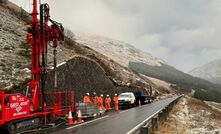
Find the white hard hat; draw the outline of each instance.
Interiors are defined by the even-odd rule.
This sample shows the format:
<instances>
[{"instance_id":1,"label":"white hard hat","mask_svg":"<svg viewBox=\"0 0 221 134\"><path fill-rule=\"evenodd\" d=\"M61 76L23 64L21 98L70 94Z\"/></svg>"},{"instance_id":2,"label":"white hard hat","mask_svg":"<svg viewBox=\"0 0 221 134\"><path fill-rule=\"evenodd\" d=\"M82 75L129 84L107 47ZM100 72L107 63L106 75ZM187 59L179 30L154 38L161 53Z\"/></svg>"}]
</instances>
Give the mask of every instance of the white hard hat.
<instances>
[{"instance_id":1,"label":"white hard hat","mask_svg":"<svg viewBox=\"0 0 221 134\"><path fill-rule=\"evenodd\" d=\"M108 97L109 97L109 94L105 95Z\"/></svg>"},{"instance_id":2,"label":"white hard hat","mask_svg":"<svg viewBox=\"0 0 221 134\"><path fill-rule=\"evenodd\" d=\"M85 94L89 96L89 93L88 92Z\"/></svg>"},{"instance_id":3,"label":"white hard hat","mask_svg":"<svg viewBox=\"0 0 221 134\"><path fill-rule=\"evenodd\" d=\"M99 95L103 97L103 94Z\"/></svg>"},{"instance_id":4,"label":"white hard hat","mask_svg":"<svg viewBox=\"0 0 221 134\"><path fill-rule=\"evenodd\" d=\"M96 95L96 92L93 92L94 95Z\"/></svg>"},{"instance_id":5,"label":"white hard hat","mask_svg":"<svg viewBox=\"0 0 221 134\"><path fill-rule=\"evenodd\" d=\"M116 96L117 96L116 92L115 95Z\"/></svg>"}]
</instances>

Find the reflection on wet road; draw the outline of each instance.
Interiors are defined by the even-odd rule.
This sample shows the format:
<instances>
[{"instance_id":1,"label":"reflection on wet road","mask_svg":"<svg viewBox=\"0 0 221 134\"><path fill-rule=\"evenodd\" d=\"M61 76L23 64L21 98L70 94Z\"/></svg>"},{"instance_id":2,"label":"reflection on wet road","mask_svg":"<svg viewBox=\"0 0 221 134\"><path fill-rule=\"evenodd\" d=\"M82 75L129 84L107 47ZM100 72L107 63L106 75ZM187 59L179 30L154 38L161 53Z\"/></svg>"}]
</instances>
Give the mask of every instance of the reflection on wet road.
<instances>
[{"instance_id":1,"label":"reflection on wet road","mask_svg":"<svg viewBox=\"0 0 221 134\"><path fill-rule=\"evenodd\" d=\"M83 123L76 126L67 127L67 128L61 130L57 130L50 133L57 134L106 134L123 134L127 133L146 119L148 118L158 111L166 106L178 97L173 97L163 100L162 100L138 107L112 114Z\"/></svg>"}]
</instances>

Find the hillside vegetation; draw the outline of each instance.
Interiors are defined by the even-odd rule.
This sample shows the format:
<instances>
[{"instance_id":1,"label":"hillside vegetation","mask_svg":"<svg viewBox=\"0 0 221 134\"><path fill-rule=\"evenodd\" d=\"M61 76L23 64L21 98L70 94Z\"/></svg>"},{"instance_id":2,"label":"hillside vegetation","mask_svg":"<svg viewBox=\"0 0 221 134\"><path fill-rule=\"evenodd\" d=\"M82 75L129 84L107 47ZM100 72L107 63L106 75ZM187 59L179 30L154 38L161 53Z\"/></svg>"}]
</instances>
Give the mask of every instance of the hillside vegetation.
<instances>
[{"instance_id":1,"label":"hillside vegetation","mask_svg":"<svg viewBox=\"0 0 221 134\"><path fill-rule=\"evenodd\" d=\"M144 74L148 76L155 77L159 79L161 79L171 83L175 84L177 85L173 87L183 92L190 92L193 90L195 91L194 96L195 97L204 100L211 100L219 102L221 102L221 86L219 85L214 84L208 81L198 78L192 76L182 72L176 69L171 66L164 64L161 65L163 66L152 66L142 63L134 62L130 62L128 67L136 72Z\"/></svg>"}]
</instances>

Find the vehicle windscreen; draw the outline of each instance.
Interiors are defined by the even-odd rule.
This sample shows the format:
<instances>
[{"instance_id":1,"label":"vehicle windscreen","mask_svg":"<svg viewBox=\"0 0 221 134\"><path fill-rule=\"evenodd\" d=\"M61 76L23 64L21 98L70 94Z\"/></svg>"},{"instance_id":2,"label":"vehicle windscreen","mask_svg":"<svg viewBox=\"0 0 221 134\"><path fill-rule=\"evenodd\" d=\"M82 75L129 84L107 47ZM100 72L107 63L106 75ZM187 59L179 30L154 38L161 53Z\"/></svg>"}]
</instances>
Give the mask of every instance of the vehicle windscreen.
<instances>
[{"instance_id":1,"label":"vehicle windscreen","mask_svg":"<svg viewBox=\"0 0 221 134\"><path fill-rule=\"evenodd\" d=\"M121 98L127 98L131 96L129 95L123 94L118 96Z\"/></svg>"}]
</instances>

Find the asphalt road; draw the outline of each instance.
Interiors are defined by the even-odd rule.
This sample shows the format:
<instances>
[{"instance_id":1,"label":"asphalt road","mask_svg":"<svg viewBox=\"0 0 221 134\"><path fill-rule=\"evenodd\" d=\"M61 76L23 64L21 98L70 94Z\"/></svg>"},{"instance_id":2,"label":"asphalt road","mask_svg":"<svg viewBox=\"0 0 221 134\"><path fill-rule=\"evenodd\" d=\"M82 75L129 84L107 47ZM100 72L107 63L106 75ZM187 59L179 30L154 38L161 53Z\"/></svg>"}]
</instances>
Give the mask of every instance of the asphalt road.
<instances>
[{"instance_id":1,"label":"asphalt road","mask_svg":"<svg viewBox=\"0 0 221 134\"><path fill-rule=\"evenodd\" d=\"M125 134L131 132L137 126L145 120L149 118L157 112L169 104L177 98L178 97L174 97L162 100L138 107L118 112L116 112L113 114L109 114L105 116L74 126L72 126L65 128L61 130L52 131L49 133L58 134Z\"/></svg>"}]
</instances>

